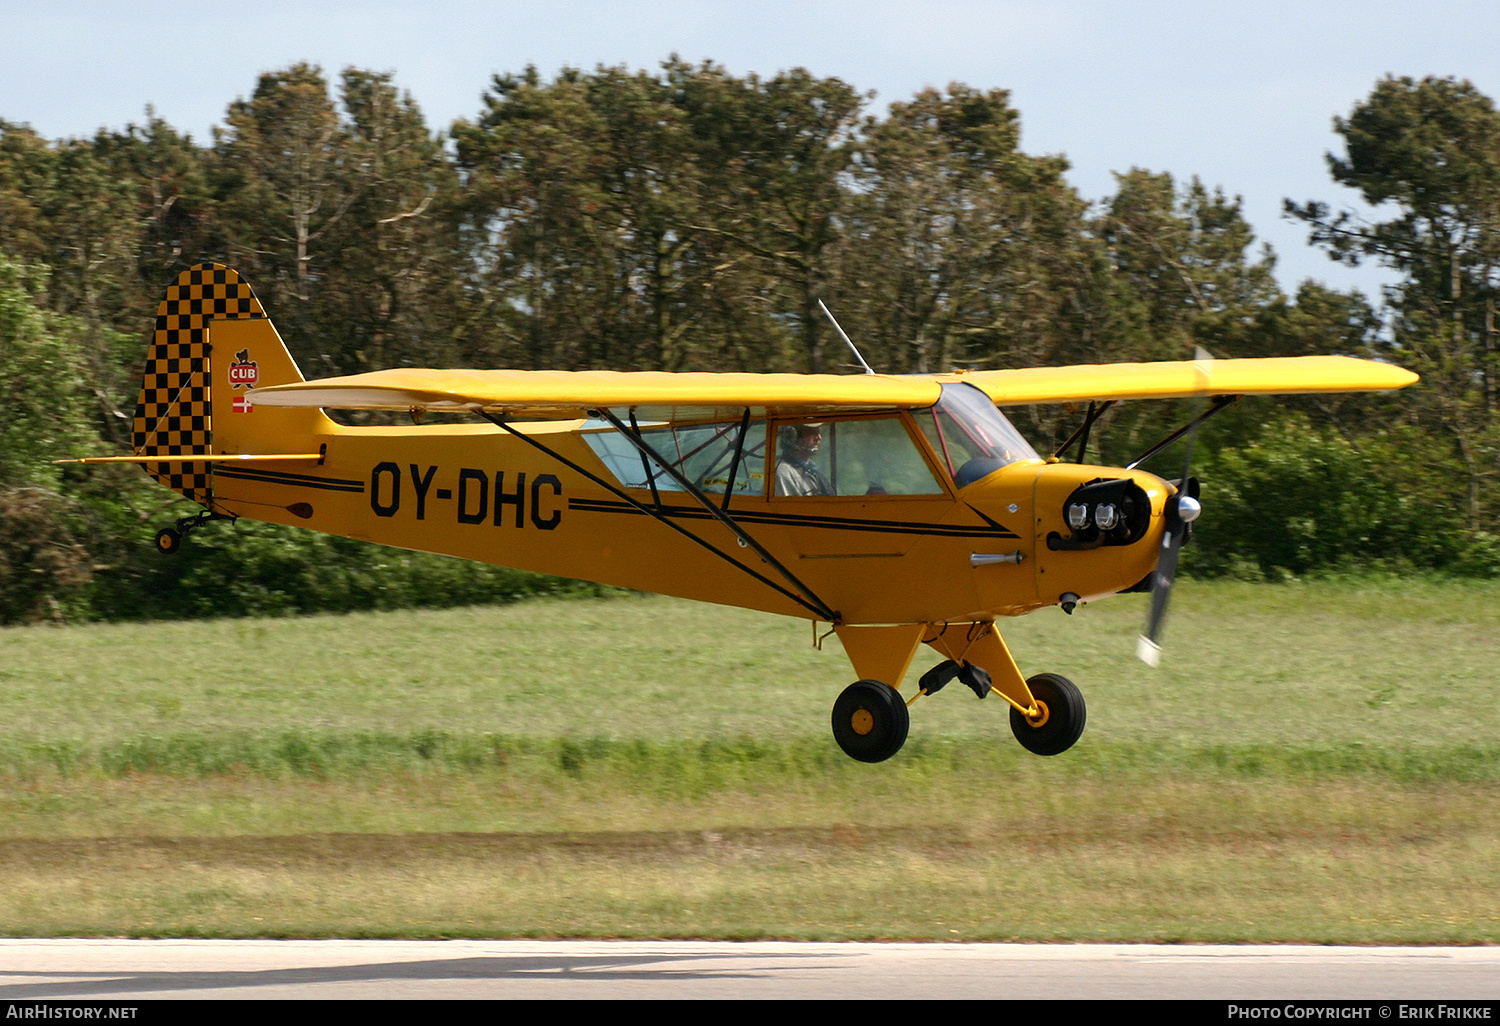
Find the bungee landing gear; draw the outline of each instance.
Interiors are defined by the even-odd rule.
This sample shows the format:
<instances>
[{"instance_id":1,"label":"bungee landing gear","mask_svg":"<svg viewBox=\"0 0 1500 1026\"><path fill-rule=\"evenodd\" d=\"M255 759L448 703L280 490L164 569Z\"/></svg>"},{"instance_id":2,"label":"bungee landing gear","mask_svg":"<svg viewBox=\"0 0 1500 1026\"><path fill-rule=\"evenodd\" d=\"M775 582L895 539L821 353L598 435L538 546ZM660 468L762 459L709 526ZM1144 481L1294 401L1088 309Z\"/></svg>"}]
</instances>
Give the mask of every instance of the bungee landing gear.
<instances>
[{"instance_id":1,"label":"bungee landing gear","mask_svg":"<svg viewBox=\"0 0 1500 1026\"><path fill-rule=\"evenodd\" d=\"M832 728L837 745L850 757L869 764L884 761L897 754L905 743L910 727L909 706L924 696L932 695L957 678L982 699L993 691L1008 703L1011 731L1027 752L1048 757L1066 752L1079 740L1086 724L1086 706L1079 688L1071 681L1057 674L1041 673L1021 682L1018 673L1003 691L984 667L951 659L939 663L920 677L917 693L907 703L895 687L876 679L862 679L843 690L833 707Z\"/></svg>"}]
</instances>

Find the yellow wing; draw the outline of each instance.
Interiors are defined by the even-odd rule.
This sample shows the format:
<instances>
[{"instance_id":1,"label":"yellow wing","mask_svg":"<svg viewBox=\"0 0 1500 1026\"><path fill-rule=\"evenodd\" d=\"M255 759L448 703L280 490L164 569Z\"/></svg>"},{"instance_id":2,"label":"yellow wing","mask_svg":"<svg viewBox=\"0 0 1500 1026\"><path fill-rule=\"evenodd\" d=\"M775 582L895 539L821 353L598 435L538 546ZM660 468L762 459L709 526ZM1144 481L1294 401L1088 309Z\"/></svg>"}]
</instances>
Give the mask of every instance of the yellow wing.
<instances>
[{"instance_id":1,"label":"yellow wing","mask_svg":"<svg viewBox=\"0 0 1500 1026\"><path fill-rule=\"evenodd\" d=\"M707 416L722 412L738 417L746 407L759 411L793 410L803 414L931 406L939 398L941 379L933 377L727 373L394 369L251 390L247 395L254 405L319 407L341 409L430 410L480 410L528 418L577 419L598 408L635 408L653 419L675 419L679 411L688 416Z\"/></svg>"},{"instance_id":2,"label":"yellow wing","mask_svg":"<svg viewBox=\"0 0 1500 1026\"><path fill-rule=\"evenodd\" d=\"M1337 356L1298 357L1111 364L969 372L955 375L950 379L965 381L984 390L997 405L1023 405L1105 400L1154 399L1194 396L1354 392L1399 389L1419 380L1416 373L1378 362Z\"/></svg>"},{"instance_id":3,"label":"yellow wing","mask_svg":"<svg viewBox=\"0 0 1500 1026\"><path fill-rule=\"evenodd\" d=\"M633 408L653 420L740 414L747 407L757 412L794 412L799 416L929 406L936 402L943 383L965 382L982 389L997 405L1015 405L1219 395L1370 391L1401 388L1417 380L1416 374L1386 364L1344 357L1311 357L1187 361L960 372L922 376L648 372L396 369L254 389L247 394L253 405L410 411L479 410L526 418L577 419L598 408Z\"/></svg>"}]
</instances>

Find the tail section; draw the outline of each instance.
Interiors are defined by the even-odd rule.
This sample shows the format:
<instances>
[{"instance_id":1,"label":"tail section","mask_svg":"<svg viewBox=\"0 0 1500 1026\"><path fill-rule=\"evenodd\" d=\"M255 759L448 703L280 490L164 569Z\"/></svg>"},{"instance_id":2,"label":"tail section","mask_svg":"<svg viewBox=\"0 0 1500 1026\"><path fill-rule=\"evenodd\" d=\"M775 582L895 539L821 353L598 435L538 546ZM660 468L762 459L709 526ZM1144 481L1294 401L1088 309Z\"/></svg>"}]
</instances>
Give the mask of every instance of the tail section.
<instances>
[{"instance_id":1,"label":"tail section","mask_svg":"<svg viewBox=\"0 0 1500 1026\"><path fill-rule=\"evenodd\" d=\"M212 510L214 455L303 451L294 447L316 431L323 416L320 411L253 410L243 397L250 388L304 380L251 288L234 270L218 264L200 264L181 273L159 306L153 343L149 350L132 429L132 447L136 456L175 457L169 462L145 463L145 471L161 484ZM209 457L200 463L181 459L195 454ZM277 416L295 412L301 416Z\"/></svg>"}]
</instances>

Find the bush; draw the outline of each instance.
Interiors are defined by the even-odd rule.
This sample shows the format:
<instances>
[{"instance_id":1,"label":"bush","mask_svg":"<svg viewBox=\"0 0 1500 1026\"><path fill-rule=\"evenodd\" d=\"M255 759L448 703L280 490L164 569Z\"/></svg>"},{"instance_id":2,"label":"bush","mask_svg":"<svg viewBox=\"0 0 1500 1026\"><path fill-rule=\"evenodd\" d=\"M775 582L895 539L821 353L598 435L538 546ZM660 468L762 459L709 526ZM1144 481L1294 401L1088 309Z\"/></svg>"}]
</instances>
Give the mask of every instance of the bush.
<instances>
[{"instance_id":1,"label":"bush","mask_svg":"<svg viewBox=\"0 0 1500 1026\"><path fill-rule=\"evenodd\" d=\"M1315 429L1302 417L1290 417L1267 424L1258 438L1244 447L1223 449L1205 457L1196 473L1202 482L1204 513L1195 530L1194 543L1184 554L1185 569L1211 576L1249 571L1270 578L1360 567L1399 570L1418 568L1482 575L1495 572L1500 560L1494 540L1467 536L1459 509L1444 492L1447 483L1426 446L1400 436L1371 438L1358 447L1330 429Z\"/></svg>"},{"instance_id":2,"label":"bush","mask_svg":"<svg viewBox=\"0 0 1500 1026\"><path fill-rule=\"evenodd\" d=\"M140 531L141 542L128 558L96 578L94 607L106 619L156 619L345 612L508 602L544 594L598 594L607 589L594 585L425 553L410 552L284 526L245 522L211 524L193 533L175 556L163 557L154 550L147 530Z\"/></svg>"}]
</instances>

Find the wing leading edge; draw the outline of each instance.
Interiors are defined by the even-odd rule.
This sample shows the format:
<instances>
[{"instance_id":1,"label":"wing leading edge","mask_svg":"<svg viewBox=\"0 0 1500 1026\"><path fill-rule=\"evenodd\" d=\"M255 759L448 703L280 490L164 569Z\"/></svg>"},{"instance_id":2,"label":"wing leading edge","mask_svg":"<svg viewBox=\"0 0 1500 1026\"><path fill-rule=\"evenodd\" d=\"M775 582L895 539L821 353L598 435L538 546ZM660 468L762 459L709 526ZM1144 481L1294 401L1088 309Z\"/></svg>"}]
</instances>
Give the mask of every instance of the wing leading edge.
<instances>
[{"instance_id":1,"label":"wing leading edge","mask_svg":"<svg viewBox=\"0 0 1500 1026\"><path fill-rule=\"evenodd\" d=\"M575 419L601 408L644 407L662 411L720 409L738 412L746 408L836 413L869 409L918 408L935 404L940 392L940 380L929 377L723 373L394 369L253 390L247 394L252 404L350 409L483 411L527 418Z\"/></svg>"},{"instance_id":2,"label":"wing leading edge","mask_svg":"<svg viewBox=\"0 0 1500 1026\"><path fill-rule=\"evenodd\" d=\"M1418 381L1417 374L1385 363L1339 356L1309 356L1112 364L967 372L951 376L983 389L998 406L1114 400L1181 398L1198 396L1356 392L1398 389Z\"/></svg>"},{"instance_id":3,"label":"wing leading edge","mask_svg":"<svg viewBox=\"0 0 1500 1026\"><path fill-rule=\"evenodd\" d=\"M1390 365L1341 356L1302 357L1116 364L962 372L925 376L643 372L396 369L254 389L247 396L254 405L351 409L483 411L526 418L576 419L600 408L649 408L669 418L675 410L692 411L753 409L811 415L899 408L923 408L936 402L943 383L965 382L982 389L998 406L1223 395L1350 392L1397 389L1417 381L1417 374Z\"/></svg>"}]
</instances>

